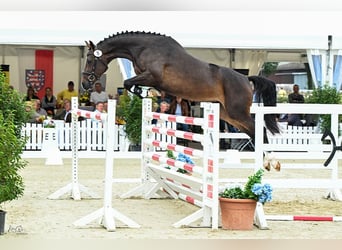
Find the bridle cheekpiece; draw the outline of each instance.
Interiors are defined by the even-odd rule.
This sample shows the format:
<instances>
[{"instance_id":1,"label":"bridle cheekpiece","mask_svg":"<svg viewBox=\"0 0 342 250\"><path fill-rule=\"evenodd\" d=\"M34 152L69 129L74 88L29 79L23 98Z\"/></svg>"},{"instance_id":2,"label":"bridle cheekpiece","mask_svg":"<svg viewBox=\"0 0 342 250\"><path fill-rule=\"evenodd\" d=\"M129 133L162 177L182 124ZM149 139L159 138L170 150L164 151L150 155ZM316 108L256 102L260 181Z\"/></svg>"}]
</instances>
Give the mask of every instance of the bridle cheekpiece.
<instances>
[{"instance_id":1,"label":"bridle cheekpiece","mask_svg":"<svg viewBox=\"0 0 342 250\"><path fill-rule=\"evenodd\" d=\"M83 72L83 74L87 74L88 75L87 78L90 83L93 83L101 77L95 74L95 71L97 64L98 61L103 64L106 68L108 67L107 64L104 63L102 59L103 52L101 50L97 49L95 49L93 53L94 57L94 61L91 72L90 73L86 72Z\"/></svg>"}]
</instances>

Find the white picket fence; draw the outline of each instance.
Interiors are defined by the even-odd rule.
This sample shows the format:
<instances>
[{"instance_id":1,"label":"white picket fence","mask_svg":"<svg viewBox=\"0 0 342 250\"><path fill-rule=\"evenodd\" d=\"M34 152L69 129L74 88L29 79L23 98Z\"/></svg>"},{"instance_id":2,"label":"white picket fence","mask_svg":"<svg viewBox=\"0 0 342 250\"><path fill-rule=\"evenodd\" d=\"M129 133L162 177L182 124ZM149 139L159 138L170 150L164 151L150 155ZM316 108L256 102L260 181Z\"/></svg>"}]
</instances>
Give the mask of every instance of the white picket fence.
<instances>
[{"instance_id":1,"label":"white picket fence","mask_svg":"<svg viewBox=\"0 0 342 250\"><path fill-rule=\"evenodd\" d=\"M306 148L302 146L308 145L321 148L322 146L320 139L322 135L318 127L300 126L290 126L285 123L279 123L279 124L283 133L275 135L269 135L269 144L277 147L272 147L271 151L278 151L278 146L281 146L280 151L294 151L296 150L301 151ZM86 120L78 122L80 137L79 135L78 149L86 155L91 152L95 157L97 153L105 151L106 139L105 131L102 124L87 118ZM43 128L42 124L28 123L22 128L22 135L27 136L28 140L24 149L25 157L36 155L42 150L43 136ZM71 152L71 123L64 123L64 121L55 121L56 125L58 140L58 146L61 151ZM128 152L130 143L128 140L124 131L124 125L115 125L114 129L116 135L114 139L114 151L120 152ZM248 139L249 138L246 134L240 133L220 133L220 138L241 139ZM159 135L162 136L167 136L166 141L169 143L175 143L173 137L165 135ZM172 123L163 125L171 128L176 124ZM163 138L155 138L158 140L166 140ZM281 108L280 104L277 108ZM342 128L340 124L340 129Z\"/></svg>"},{"instance_id":2,"label":"white picket fence","mask_svg":"<svg viewBox=\"0 0 342 250\"><path fill-rule=\"evenodd\" d=\"M281 133L273 135L268 132L268 136L269 144L276 145L287 145L292 148L296 145L301 145L301 146L315 143L316 144L322 144L319 138L321 138L322 134L320 130L319 126L296 126L288 125L287 122L280 122L278 123ZM246 140L240 142L233 146L233 148L241 149L245 146L243 145L248 143L249 137L246 133L235 133L230 132L228 133L220 133L220 139L235 139Z\"/></svg>"},{"instance_id":3,"label":"white picket fence","mask_svg":"<svg viewBox=\"0 0 342 250\"><path fill-rule=\"evenodd\" d=\"M103 152L106 150L106 137L105 130L102 124L91 119L86 119L78 122L79 135L78 150L82 152L90 153ZM36 153L42 151L43 137L43 125L34 123L26 123L22 130L22 135L27 137L28 139L24 149L24 156L30 158L31 155L37 157ZM58 147L60 151L72 151L72 145L71 141L72 135L71 123L65 123L62 121L55 120L57 135ZM114 138L114 151L123 152L128 152L129 150L130 143L126 136L124 129L124 125L118 125L116 124L114 128L116 136ZM166 135L159 135L158 140L165 139L171 143L173 143L174 138ZM175 124L171 123L168 123L164 125L170 129Z\"/></svg>"},{"instance_id":4,"label":"white picket fence","mask_svg":"<svg viewBox=\"0 0 342 250\"><path fill-rule=\"evenodd\" d=\"M88 119L78 122L80 137L79 135L78 150L93 151L104 151L106 143L106 137L104 133L104 129L102 124L96 121L89 119ZM34 123L26 123L22 130L22 135L29 137L25 147L24 151L38 151L42 150L43 136L43 125ZM61 151L71 151L72 147L71 140L71 123L64 123L64 121L55 121L58 139L58 146ZM125 147L125 133L122 126L118 125L115 125L115 130L117 135L114 142L114 150L119 151L119 149Z\"/></svg>"},{"instance_id":5,"label":"white picket fence","mask_svg":"<svg viewBox=\"0 0 342 250\"><path fill-rule=\"evenodd\" d=\"M78 124L80 133L78 147L79 151L105 151L106 140L105 131L101 123L88 119L78 122ZM289 126L285 123L281 123L282 131L283 132L281 136L270 136L270 144L304 145L309 144L315 139L319 141L317 138L313 139L312 135L316 134L318 138L322 135L318 131L318 127L294 126ZM34 123L26 123L22 130L22 135L27 136L28 140L23 151L42 151L43 135L43 125ZM71 143L71 123L65 123L62 121L55 121L56 125L58 140L58 146L61 151L71 151L72 144ZM114 140L114 151L127 152L129 148L130 143L127 139L124 130L124 125L115 125L116 136ZM220 133L220 138L228 138L235 139L248 138L247 135L239 133ZM172 137L165 135L159 135L161 136L165 136L167 141L171 143ZM310 134L312 136L306 136ZM164 138L158 138L164 140Z\"/></svg>"}]
</instances>

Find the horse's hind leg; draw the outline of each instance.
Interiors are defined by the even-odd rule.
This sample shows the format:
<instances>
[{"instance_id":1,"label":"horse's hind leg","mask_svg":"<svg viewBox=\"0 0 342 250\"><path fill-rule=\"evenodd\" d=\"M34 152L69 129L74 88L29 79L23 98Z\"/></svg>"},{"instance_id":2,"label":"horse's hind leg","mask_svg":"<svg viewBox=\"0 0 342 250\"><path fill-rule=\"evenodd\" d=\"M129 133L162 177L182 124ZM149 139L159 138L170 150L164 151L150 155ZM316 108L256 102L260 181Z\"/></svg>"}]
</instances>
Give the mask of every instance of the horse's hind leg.
<instances>
[{"instance_id":1,"label":"horse's hind leg","mask_svg":"<svg viewBox=\"0 0 342 250\"><path fill-rule=\"evenodd\" d=\"M225 109L221 107L220 112L221 117L220 118L224 120L242 132L247 134L253 141L254 143L255 135L255 125L254 121L250 115L249 113L244 112L240 112L236 113L236 112L228 114Z\"/></svg>"},{"instance_id":2,"label":"horse's hind leg","mask_svg":"<svg viewBox=\"0 0 342 250\"><path fill-rule=\"evenodd\" d=\"M227 122L231 124L242 132L247 134L252 140L252 141L255 145L255 121L250 114L246 112L242 113L242 112L237 115L234 113L227 116L224 109L221 109L222 119L226 120ZM268 143L267 133L266 132L266 128L264 127L263 139L264 143Z\"/></svg>"}]
</instances>

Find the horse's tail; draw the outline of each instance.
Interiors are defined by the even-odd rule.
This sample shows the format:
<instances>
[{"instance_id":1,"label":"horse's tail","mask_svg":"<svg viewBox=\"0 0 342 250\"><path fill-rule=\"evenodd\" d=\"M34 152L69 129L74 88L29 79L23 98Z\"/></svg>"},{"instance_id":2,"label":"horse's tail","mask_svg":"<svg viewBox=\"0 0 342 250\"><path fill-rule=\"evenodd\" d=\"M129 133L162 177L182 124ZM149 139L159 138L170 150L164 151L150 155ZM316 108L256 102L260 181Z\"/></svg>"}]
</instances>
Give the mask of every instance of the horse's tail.
<instances>
[{"instance_id":1,"label":"horse's tail","mask_svg":"<svg viewBox=\"0 0 342 250\"><path fill-rule=\"evenodd\" d=\"M274 82L270 80L263 77L257 76L251 76L247 78L253 82L256 101L259 102L263 101L264 106L276 106L277 100L276 86ZM269 129L272 134L278 133L280 132L276 119L276 114L266 114L264 118L267 129Z\"/></svg>"}]
</instances>

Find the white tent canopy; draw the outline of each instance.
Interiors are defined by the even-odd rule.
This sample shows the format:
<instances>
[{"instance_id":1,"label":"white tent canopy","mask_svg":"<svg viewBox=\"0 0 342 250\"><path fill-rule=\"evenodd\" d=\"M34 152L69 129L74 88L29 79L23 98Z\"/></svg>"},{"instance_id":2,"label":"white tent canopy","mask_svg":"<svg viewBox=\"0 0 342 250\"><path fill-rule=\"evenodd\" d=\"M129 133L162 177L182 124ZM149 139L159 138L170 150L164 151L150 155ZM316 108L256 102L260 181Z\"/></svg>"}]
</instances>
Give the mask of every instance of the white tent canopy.
<instances>
[{"instance_id":1,"label":"white tent canopy","mask_svg":"<svg viewBox=\"0 0 342 250\"><path fill-rule=\"evenodd\" d=\"M219 12L187 11L178 12L168 11L55 11L22 12L9 11L0 13L2 20L9 20L0 23L0 45L15 45L64 46L85 46L85 40L91 40L96 43L108 36L123 31L141 31L161 33L172 37L185 47L189 49L236 49L238 59L234 65L226 63L225 66L239 68L249 68L252 74L256 74L265 60L275 60L280 57L279 50L284 55L294 55L298 61L303 53L309 55L308 60L311 68L315 73L313 59L309 58L313 52L319 52L323 77L320 81L329 81L333 86L332 79L340 79L339 74L340 70L325 70L327 66L336 65L340 67L341 63L331 62L327 65L327 60L331 60L333 56L342 54L342 30L339 25L342 12L294 11L223 11ZM332 45L328 47L328 36L332 36ZM314 75L314 82L318 85L316 78L317 71ZM337 72L335 77L331 72ZM267 50L269 55L264 55ZM338 82L335 86L341 86ZM326 59L329 54L330 59Z\"/></svg>"},{"instance_id":2,"label":"white tent canopy","mask_svg":"<svg viewBox=\"0 0 342 250\"><path fill-rule=\"evenodd\" d=\"M148 31L160 33L172 36L185 47L218 48L301 49L327 49L327 35L342 37L342 31L338 26L342 12L272 12L262 11L256 12L250 11L196 12L146 12L84 11L48 12L1 12L1 20L9 20L8 22L2 21L0 26L1 31L0 44L78 45L84 45L84 40L93 40L95 43L114 33L124 31ZM342 45L341 38L337 44Z\"/></svg>"}]
</instances>

